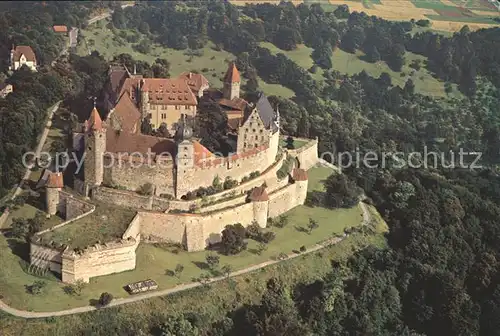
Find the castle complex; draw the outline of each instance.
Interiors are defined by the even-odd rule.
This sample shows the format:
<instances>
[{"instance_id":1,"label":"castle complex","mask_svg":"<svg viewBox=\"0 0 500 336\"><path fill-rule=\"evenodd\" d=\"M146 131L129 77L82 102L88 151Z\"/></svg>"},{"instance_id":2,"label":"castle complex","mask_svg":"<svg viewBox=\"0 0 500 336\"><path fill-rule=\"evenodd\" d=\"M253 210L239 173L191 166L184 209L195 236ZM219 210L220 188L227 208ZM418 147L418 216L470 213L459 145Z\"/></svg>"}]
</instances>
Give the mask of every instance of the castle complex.
<instances>
[{"instance_id":1,"label":"castle complex","mask_svg":"<svg viewBox=\"0 0 500 336\"><path fill-rule=\"evenodd\" d=\"M138 212L119 241L112 243L101 242L83 251L73 251L64 246L44 247L38 234L32 242L31 263L40 267L45 267L61 274L63 281L68 282L135 268L135 249L140 241L147 242L164 241L182 244L189 251L198 251L221 241L221 233L226 225L240 223L245 227L253 223L266 228L268 219L279 215L305 202L308 181L306 170L317 163L317 140L310 140L302 149L288 153L279 147L279 112L273 108L263 93L254 104L240 98L240 75L235 65L231 63L225 77L222 92L208 88L208 82L201 74L185 73L175 79L160 79L144 78L123 68L111 68L104 102L110 113L104 122L95 105L79 133L74 135L74 151L84 154L83 173L74 175L73 186L75 192L94 201L135 208ZM234 151L225 156L214 155L195 138L187 120L195 121L198 111L197 100L207 95L227 113L229 129L234 140ZM56 172L47 174L45 182L47 211L51 215L61 213L71 225L79 225L76 219L92 212L93 204L65 194L62 174ZM200 188L208 188L231 180L231 186L202 198L187 197ZM142 134L140 129L145 122L156 128L165 123L170 137L159 137ZM290 168L288 177L279 179L277 173L291 155L295 157L295 167ZM148 193L139 192L146 186L151 187Z\"/></svg>"}]
</instances>

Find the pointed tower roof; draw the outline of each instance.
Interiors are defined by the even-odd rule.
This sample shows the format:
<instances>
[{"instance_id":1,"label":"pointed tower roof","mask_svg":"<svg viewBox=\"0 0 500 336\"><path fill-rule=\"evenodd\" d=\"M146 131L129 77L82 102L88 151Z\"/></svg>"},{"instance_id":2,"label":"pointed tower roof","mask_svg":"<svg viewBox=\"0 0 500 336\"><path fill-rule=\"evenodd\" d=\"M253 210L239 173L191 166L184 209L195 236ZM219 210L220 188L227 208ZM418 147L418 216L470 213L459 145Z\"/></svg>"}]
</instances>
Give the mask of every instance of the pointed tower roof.
<instances>
[{"instance_id":1,"label":"pointed tower roof","mask_svg":"<svg viewBox=\"0 0 500 336\"><path fill-rule=\"evenodd\" d=\"M231 82L229 83L241 82L240 75L238 70L234 62L231 62L224 78L224 82Z\"/></svg>"},{"instance_id":2,"label":"pointed tower roof","mask_svg":"<svg viewBox=\"0 0 500 336\"><path fill-rule=\"evenodd\" d=\"M96 107L94 106L93 110L92 110L89 118L86 122L86 130L88 131L92 130L94 131L103 129L103 123L98 111Z\"/></svg>"},{"instance_id":3,"label":"pointed tower roof","mask_svg":"<svg viewBox=\"0 0 500 336\"><path fill-rule=\"evenodd\" d=\"M48 188L63 188L64 186L63 177L62 173L58 172L59 173L50 172L48 176L47 181L45 186Z\"/></svg>"}]
</instances>

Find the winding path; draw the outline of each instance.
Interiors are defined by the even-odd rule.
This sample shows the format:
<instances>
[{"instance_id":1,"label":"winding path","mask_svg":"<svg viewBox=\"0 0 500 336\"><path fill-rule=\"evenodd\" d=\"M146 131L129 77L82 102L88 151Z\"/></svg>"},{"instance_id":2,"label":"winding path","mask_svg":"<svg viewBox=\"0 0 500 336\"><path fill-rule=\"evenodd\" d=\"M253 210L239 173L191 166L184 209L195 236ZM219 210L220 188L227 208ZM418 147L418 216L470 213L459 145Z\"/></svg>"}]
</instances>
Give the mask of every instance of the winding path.
<instances>
[{"instance_id":1,"label":"winding path","mask_svg":"<svg viewBox=\"0 0 500 336\"><path fill-rule=\"evenodd\" d=\"M48 109L47 117L48 119L35 151L35 155L34 159L40 158L39 157L42 149L46 141L50 128L52 124L52 120L54 113L58 110L61 100L54 105ZM27 168L24 175L18 186L14 192L13 196L10 199L13 200L21 193L24 182L29 179L31 172L31 168Z\"/></svg>"},{"instance_id":2,"label":"winding path","mask_svg":"<svg viewBox=\"0 0 500 336\"><path fill-rule=\"evenodd\" d=\"M197 282L193 283L184 284L168 289L140 294L124 298L119 298L112 301L108 306L101 308L97 308L93 306L84 306L70 309L51 312L33 312L15 309L0 301L0 309L14 316L30 319L70 315L87 312L110 307L114 307L155 297L167 295L180 292L205 285ZM218 282L264 268L271 265L317 251L324 248L338 243L344 240L346 236L339 238L333 238L323 243L314 245L302 253L289 255L287 259L283 260L272 260L248 267L241 270L230 273L228 277L222 276L212 278L206 282L206 284ZM371 220L371 214L364 202L359 203L363 213L363 220L362 225L368 224Z\"/></svg>"}]
</instances>

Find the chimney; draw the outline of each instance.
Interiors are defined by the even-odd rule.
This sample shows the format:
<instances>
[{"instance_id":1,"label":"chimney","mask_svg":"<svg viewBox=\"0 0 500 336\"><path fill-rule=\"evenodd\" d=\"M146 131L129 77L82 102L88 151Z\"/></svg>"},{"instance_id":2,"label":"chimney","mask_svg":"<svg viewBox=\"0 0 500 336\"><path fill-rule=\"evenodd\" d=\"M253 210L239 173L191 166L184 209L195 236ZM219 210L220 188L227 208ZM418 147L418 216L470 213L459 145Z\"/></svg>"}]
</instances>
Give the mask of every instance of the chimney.
<instances>
[{"instance_id":1,"label":"chimney","mask_svg":"<svg viewBox=\"0 0 500 336\"><path fill-rule=\"evenodd\" d=\"M138 74L136 72L136 64L134 64L134 68L133 73L134 75Z\"/></svg>"}]
</instances>

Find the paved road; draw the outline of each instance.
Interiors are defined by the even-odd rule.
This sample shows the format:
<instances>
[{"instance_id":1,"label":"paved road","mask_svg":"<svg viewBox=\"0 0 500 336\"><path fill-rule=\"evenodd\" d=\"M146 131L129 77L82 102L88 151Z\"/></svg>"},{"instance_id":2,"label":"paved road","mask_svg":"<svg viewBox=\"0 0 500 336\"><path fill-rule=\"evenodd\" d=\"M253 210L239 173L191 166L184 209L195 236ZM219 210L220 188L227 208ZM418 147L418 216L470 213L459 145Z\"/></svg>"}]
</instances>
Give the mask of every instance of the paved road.
<instances>
[{"instance_id":1,"label":"paved road","mask_svg":"<svg viewBox=\"0 0 500 336\"><path fill-rule=\"evenodd\" d=\"M91 306L86 306L70 309L52 312L33 312L15 309L0 301L0 309L8 313L17 317L30 318L42 318L56 316L63 316L93 311L99 308ZM180 285L173 288L136 295L125 298L114 299L106 308L112 307L160 296L163 296L202 286L202 283L192 283ZM345 239L347 236L340 238L333 238L325 242L316 245L308 249L304 252L300 254L293 254L288 256L287 260L291 259L320 250L328 246L336 244ZM272 260L251 266L241 270L233 272L229 275L230 278L251 272L283 261L284 260ZM360 201L360 206L363 212L363 225L368 224L371 220L371 215L364 203ZM207 283L212 283L222 281L228 278L221 276L210 279Z\"/></svg>"},{"instance_id":2,"label":"paved road","mask_svg":"<svg viewBox=\"0 0 500 336\"><path fill-rule=\"evenodd\" d=\"M47 117L48 119L35 151L35 159L39 157L42 149L45 143L52 123L52 119L53 115L60 105L61 101L58 101L53 107L49 109ZM23 177L11 198L13 200L21 193L24 182L29 179L31 172L30 168L27 168Z\"/></svg>"}]
</instances>

